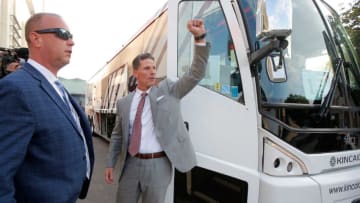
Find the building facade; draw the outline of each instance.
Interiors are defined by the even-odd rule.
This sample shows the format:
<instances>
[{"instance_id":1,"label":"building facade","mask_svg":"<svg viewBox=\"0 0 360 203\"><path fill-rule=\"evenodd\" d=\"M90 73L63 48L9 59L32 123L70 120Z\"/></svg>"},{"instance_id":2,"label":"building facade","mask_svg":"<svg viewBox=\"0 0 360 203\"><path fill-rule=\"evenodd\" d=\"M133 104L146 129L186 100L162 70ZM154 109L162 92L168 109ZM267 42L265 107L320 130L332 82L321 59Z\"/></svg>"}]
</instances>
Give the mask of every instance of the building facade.
<instances>
[{"instance_id":1,"label":"building facade","mask_svg":"<svg viewBox=\"0 0 360 203\"><path fill-rule=\"evenodd\" d=\"M0 0L0 31L1 29L0 38L0 47L12 49L13 48L26 47L26 43L24 35L24 26L26 21L29 17L35 13L33 0Z\"/></svg>"}]
</instances>

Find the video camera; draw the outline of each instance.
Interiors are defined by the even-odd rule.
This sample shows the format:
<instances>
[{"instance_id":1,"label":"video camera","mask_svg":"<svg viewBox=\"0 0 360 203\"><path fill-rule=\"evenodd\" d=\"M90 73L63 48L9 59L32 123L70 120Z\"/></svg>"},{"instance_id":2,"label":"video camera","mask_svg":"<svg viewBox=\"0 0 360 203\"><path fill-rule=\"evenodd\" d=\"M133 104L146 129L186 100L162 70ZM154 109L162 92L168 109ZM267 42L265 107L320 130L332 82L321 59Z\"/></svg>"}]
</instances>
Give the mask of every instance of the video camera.
<instances>
[{"instance_id":1,"label":"video camera","mask_svg":"<svg viewBox=\"0 0 360 203\"><path fill-rule=\"evenodd\" d=\"M16 48L12 49L4 48L0 47L0 65L1 63L0 72L0 79L10 73L7 69L8 65L14 62L17 62L21 64L22 62L27 60L28 58L29 53L27 48Z\"/></svg>"}]
</instances>

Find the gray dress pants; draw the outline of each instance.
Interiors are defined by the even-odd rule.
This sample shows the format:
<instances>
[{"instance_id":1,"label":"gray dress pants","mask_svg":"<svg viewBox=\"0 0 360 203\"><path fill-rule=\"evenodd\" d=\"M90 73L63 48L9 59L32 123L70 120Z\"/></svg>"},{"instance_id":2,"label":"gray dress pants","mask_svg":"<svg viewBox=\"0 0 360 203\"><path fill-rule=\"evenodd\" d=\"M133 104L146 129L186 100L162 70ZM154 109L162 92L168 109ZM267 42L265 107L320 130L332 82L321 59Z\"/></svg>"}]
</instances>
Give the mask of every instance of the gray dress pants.
<instances>
[{"instance_id":1,"label":"gray dress pants","mask_svg":"<svg viewBox=\"0 0 360 203\"><path fill-rule=\"evenodd\" d=\"M169 160L165 155L165 157L150 159L141 159L134 157L128 156L124 167L123 172L120 178L117 193L117 203L137 203L141 195L142 203L160 203L164 202L165 197L167 189L170 183L173 172L171 164Z\"/></svg>"}]
</instances>

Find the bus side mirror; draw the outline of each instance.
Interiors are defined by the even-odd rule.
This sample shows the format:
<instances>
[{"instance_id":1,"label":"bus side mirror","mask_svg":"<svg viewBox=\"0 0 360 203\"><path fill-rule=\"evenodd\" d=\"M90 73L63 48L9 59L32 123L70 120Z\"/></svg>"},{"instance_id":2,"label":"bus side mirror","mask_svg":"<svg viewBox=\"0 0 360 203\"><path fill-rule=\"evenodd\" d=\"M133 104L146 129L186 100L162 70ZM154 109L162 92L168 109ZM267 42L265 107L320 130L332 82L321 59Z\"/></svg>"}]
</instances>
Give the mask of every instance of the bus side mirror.
<instances>
[{"instance_id":1,"label":"bus side mirror","mask_svg":"<svg viewBox=\"0 0 360 203\"><path fill-rule=\"evenodd\" d=\"M291 33L291 29L284 29L280 30L276 30L264 31L260 33L257 37L258 41L262 42L266 45L257 50L250 54L249 62L251 66L256 66L260 61L266 57L266 63L267 73L271 81L276 82L283 82L287 79L285 70L286 66L284 58L283 51L288 46L288 42L286 39Z\"/></svg>"},{"instance_id":2,"label":"bus side mirror","mask_svg":"<svg viewBox=\"0 0 360 203\"><path fill-rule=\"evenodd\" d=\"M286 69L284 60L284 56L282 54L274 53L275 54L270 54L270 55L266 57L266 65L267 74L271 82L284 82L287 80Z\"/></svg>"}]
</instances>

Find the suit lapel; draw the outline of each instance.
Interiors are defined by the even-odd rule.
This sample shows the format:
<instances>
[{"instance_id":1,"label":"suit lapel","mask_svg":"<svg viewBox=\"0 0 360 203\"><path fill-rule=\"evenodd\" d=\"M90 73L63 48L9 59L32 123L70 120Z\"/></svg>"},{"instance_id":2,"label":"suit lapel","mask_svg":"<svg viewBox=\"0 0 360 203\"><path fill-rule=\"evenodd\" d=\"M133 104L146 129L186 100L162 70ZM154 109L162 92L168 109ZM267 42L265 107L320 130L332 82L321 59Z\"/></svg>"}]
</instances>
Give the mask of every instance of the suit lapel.
<instances>
[{"instance_id":1,"label":"suit lapel","mask_svg":"<svg viewBox=\"0 0 360 203\"><path fill-rule=\"evenodd\" d=\"M74 120L71 114L67 109L66 105L62 99L53 87L44 76L29 64L25 64L23 68L28 72L37 80L40 82L40 86L43 90L52 100L65 115L67 119L71 122L72 126L76 129L76 131L80 133L78 130L77 125Z\"/></svg>"},{"instance_id":2,"label":"suit lapel","mask_svg":"<svg viewBox=\"0 0 360 203\"><path fill-rule=\"evenodd\" d=\"M126 97L126 99L122 108L122 126L124 130L124 143L128 143L128 139L130 134L129 128L130 124L129 122L130 118L130 113L131 105L134 95L135 90L134 92L130 93L128 97Z\"/></svg>"},{"instance_id":3,"label":"suit lapel","mask_svg":"<svg viewBox=\"0 0 360 203\"><path fill-rule=\"evenodd\" d=\"M79 108L81 108L77 103L74 99L73 101L73 99L68 92L67 92L69 95L69 99L79 119L79 124L81 128L82 129L78 129L76 121L72 122L77 126L75 126L79 132L81 134L80 130L82 130L84 134L87 132L87 128L85 131L84 126L85 125L81 125L81 123L83 123L85 118L86 118L85 114L84 116L81 109ZM74 119L72 115L71 114L71 118Z\"/></svg>"},{"instance_id":4,"label":"suit lapel","mask_svg":"<svg viewBox=\"0 0 360 203\"><path fill-rule=\"evenodd\" d=\"M151 108L152 118L154 126L156 126L156 124L157 118L156 120L157 114L157 100L156 102L157 97L158 93L157 95L158 90L156 86L152 87L149 93L149 96Z\"/></svg>"},{"instance_id":5,"label":"suit lapel","mask_svg":"<svg viewBox=\"0 0 360 203\"><path fill-rule=\"evenodd\" d=\"M65 115L67 119L71 122L72 125L79 134L81 134L82 133L78 131L80 130L77 126L76 122L73 117L71 113L68 109L68 108L62 99L47 80L41 82L41 86L44 90Z\"/></svg>"}]
</instances>

